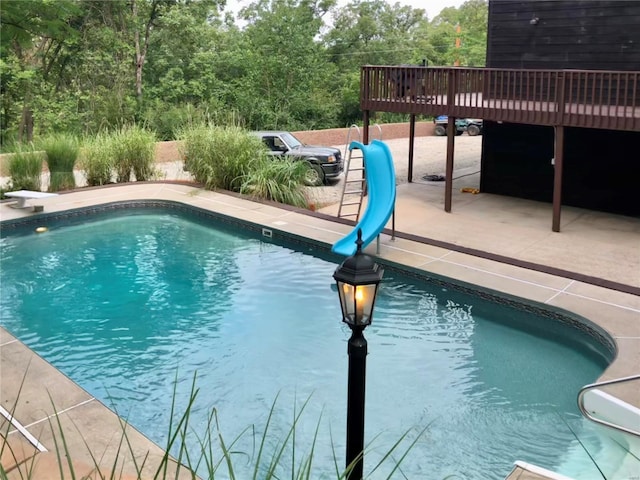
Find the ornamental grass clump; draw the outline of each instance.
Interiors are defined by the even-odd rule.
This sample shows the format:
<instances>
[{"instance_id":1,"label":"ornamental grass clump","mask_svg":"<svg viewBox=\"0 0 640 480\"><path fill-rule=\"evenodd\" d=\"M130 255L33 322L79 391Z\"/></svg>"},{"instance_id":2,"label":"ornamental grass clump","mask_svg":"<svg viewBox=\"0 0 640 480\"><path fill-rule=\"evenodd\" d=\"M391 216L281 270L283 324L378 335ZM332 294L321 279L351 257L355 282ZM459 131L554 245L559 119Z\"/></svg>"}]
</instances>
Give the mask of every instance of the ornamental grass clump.
<instances>
[{"instance_id":1,"label":"ornamental grass clump","mask_svg":"<svg viewBox=\"0 0 640 480\"><path fill-rule=\"evenodd\" d=\"M40 191L42 183L41 181L44 158L43 154L34 150L33 145L26 147L19 147L12 155L9 161L9 172L10 180L6 190L23 190Z\"/></svg>"},{"instance_id":2,"label":"ornamental grass clump","mask_svg":"<svg viewBox=\"0 0 640 480\"><path fill-rule=\"evenodd\" d=\"M113 134L104 133L100 133L86 143L80 157L79 165L83 169L89 186L101 186L112 182L114 166L114 150L115 140Z\"/></svg>"},{"instance_id":3,"label":"ornamental grass clump","mask_svg":"<svg viewBox=\"0 0 640 480\"><path fill-rule=\"evenodd\" d=\"M157 172L154 166L156 137L154 133L136 125L124 126L118 131L113 134L113 150L114 164L117 175L117 182L130 182L133 174L136 181L147 181L157 177Z\"/></svg>"},{"instance_id":4,"label":"ornamental grass clump","mask_svg":"<svg viewBox=\"0 0 640 480\"><path fill-rule=\"evenodd\" d=\"M74 136L64 133L59 133L48 136L41 140L38 145L45 152L50 176L49 191L54 192L72 189L76 186L74 171L75 166L78 156L80 147L78 139Z\"/></svg>"},{"instance_id":5,"label":"ornamental grass clump","mask_svg":"<svg viewBox=\"0 0 640 480\"><path fill-rule=\"evenodd\" d=\"M261 140L239 127L233 126L224 126L201 125L184 129L180 135L183 144L181 152L185 163L185 169L190 171L196 181L203 184L209 189L222 189L239 192L246 176L256 169L264 156L264 147Z\"/></svg>"},{"instance_id":6,"label":"ornamental grass clump","mask_svg":"<svg viewBox=\"0 0 640 480\"><path fill-rule=\"evenodd\" d=\"M308 166L303 162L286 159L276 161L265 159L258 163L255 169L245 176L240 192L255 197L304 208L309 204L304 185L305 177Z\"/></svg>"}]
</instances>

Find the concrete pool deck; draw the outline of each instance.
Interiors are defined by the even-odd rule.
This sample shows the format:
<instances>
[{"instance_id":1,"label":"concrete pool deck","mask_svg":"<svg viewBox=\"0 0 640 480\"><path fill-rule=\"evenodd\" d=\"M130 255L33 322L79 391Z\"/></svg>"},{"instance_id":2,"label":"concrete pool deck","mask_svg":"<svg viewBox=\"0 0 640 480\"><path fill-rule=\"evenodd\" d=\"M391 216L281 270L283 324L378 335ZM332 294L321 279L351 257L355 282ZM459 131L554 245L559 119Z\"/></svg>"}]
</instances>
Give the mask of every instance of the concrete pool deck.
<instances>
[{"instance_id":1,"label":"concrete pool deck","mask_svg":"<svg viewBox=\"0 0 640 480\"><path fill-rule=\"evenodd\" d=\"M403 233L394 239L382 234L380 257L387 261L464 282L565 310L585 318L605 329L618 345L618 355L599 380L605 380L638 374L640 362L640 219L564 207L561 233L551 233L551 206L546 204L484 194L474 195L460 192L460 186L473 186L474 179L472 175L460 178L454 190L453 212L448 214L442 211L443 188L440 184L418 183L398 185L396 230ZM110 467L123 428L117 416L6 332L0 328L0 404L50 451L54 450L53 432L58 424L49 422L55 404L65 434L80 466L89 471L93 464L84 442L94 451L104 455L101 466ZM352 226L335 220L335 205L316 213L253 202L232 195L207 191L188 185L168 183L141 183L75 191L40 201L47 213L118 201L149 199L177 201L330 245L350 231ZM150 474L163 451L129 428L136 459L150 451L146 475ZM605 389L630 404L640 408L640 389L637 382ZM11 431L9 442L24 457L34 456L34 451L0 416L0 433ZM35 478L51 478L51 454L37 453L34 458L43 465ZM38 215L10 208L4 202L0 207L1 220ZM514 471L511 478L546 478L532 472ZM131 459L127 459L122 472L135 476ZM366 250L375 255L375 243ZM14 469L8 478L18 478Z\"/></svg>"}]
</instances>

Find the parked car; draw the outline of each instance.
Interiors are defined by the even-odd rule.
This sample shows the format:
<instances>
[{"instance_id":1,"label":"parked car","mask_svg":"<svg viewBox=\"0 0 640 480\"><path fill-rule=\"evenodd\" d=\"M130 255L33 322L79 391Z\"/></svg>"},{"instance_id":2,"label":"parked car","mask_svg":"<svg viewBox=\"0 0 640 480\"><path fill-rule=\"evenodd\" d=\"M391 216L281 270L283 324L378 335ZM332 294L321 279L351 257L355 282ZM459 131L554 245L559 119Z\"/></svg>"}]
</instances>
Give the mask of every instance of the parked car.
<instances>
[{"instance_id":1,"label":"parked car","mask_svg":"<svg viewBox=\"0 0 640 480\"><path fill-rule=\"evenodd\" d=\"M456 119L456 135L460 135L465 132L472 137L482 133L483 123L483 119L474 119L466 118L464 119ZM447 115L437 116L434 122L436 124L434 132L436 136L445 136L448 123L448 119Z\"/></svg>"},{"instance_id":2,"label":"parked car","mask_svg":"<svg viewBox=\"0 0 640 480\"><path fill-rule=\"evenodd\" d=\"M268 148L271 155L275 157L286 157L307 162L309 168L305 180L306 185L316 186L321 185L329 179L338 177L343 171L343 161L341 152L338 148L329 147L305 145L292 134L286 131L258 131L251 133L261 138L263 142Z\"/></svg>"}]
</instances>

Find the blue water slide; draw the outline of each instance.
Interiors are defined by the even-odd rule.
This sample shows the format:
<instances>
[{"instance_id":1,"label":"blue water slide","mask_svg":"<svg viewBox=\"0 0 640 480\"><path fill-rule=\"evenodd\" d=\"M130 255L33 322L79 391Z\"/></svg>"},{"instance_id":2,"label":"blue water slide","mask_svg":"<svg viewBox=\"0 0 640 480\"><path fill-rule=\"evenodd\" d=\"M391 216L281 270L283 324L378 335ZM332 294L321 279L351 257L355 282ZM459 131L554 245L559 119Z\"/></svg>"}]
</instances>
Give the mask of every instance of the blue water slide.
<instances>
[{"instance_id":1,"label":"blue water slide","mask_svg":"<svg viewBox=\"0 0 640 480\"><path fill-rule=\"evenodd\" d=\"M368 202L363 216L352 231L333 245L332 252L347 256L353 255L356 250L357 229L362 229L363 249L376 238L384 228L394 210L396 195L396 186L395 173L392 155L387 144L379 140L373 140L368 146L356 141L350 143L349 150L358 149L362 150L364 159L366 180L368 191Z\"/></svg>"}]
</instances>

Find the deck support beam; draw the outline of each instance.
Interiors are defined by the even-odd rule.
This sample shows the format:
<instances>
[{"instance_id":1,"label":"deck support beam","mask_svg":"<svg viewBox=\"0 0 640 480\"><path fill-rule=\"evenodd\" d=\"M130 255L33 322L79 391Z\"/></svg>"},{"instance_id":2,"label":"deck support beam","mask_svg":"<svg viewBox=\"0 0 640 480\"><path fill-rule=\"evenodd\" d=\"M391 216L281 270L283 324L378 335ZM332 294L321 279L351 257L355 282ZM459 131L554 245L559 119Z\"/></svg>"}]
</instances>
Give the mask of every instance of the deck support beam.
<instances>
[{"instance_id":1,"label":"deck support beam","mask_svg":"<svg viewBox=\"0 0 640 480\"><path fill-rule=\"evenodd\" d=\"M369 110L364 110L363 113L363 138L362 140L364 145L368 145L369 143L369 134L370 118L369 114L370 114Z\"/></svg>"},{"instance_id":2,"label":"deck support beam","mask_svg":"<svg viewBox=\"0 0 640 480\"><path fill-rule=\"evenodd\" d=\"M564 126L554 126L554 134L555 138L554 145L554 157L553 161L554 165L554 176L553 199L553 210L552 231L556 232L560 232L561 211L562 193L563 168L564 138Z\"/></svg>"},{"instance_id":3,"label":"deck support beam","mask_svg":"<svg viewBox=\"0 0 640 480\"><path fill-rule=\"evenodd\" d=\"M445 183L445 206L444 208L446 212L451 212L452 204L453 181L454 151L456 131L456 125L455 127L456 118L449 116L447 126L447 145L446 160Z\"/></svg>"},{"instance_id":4,"label":"deck support beam","mask_svg":"<svg viewBox=\"0 0 640 480\"><path fill-rule=\"evenodd\" d=\"M408 159L408 183L412 183L413 174L414 158L414 145L415 137L416 115L411 113L410 118L409 146Z\"/></svg>"}]
</instances>

